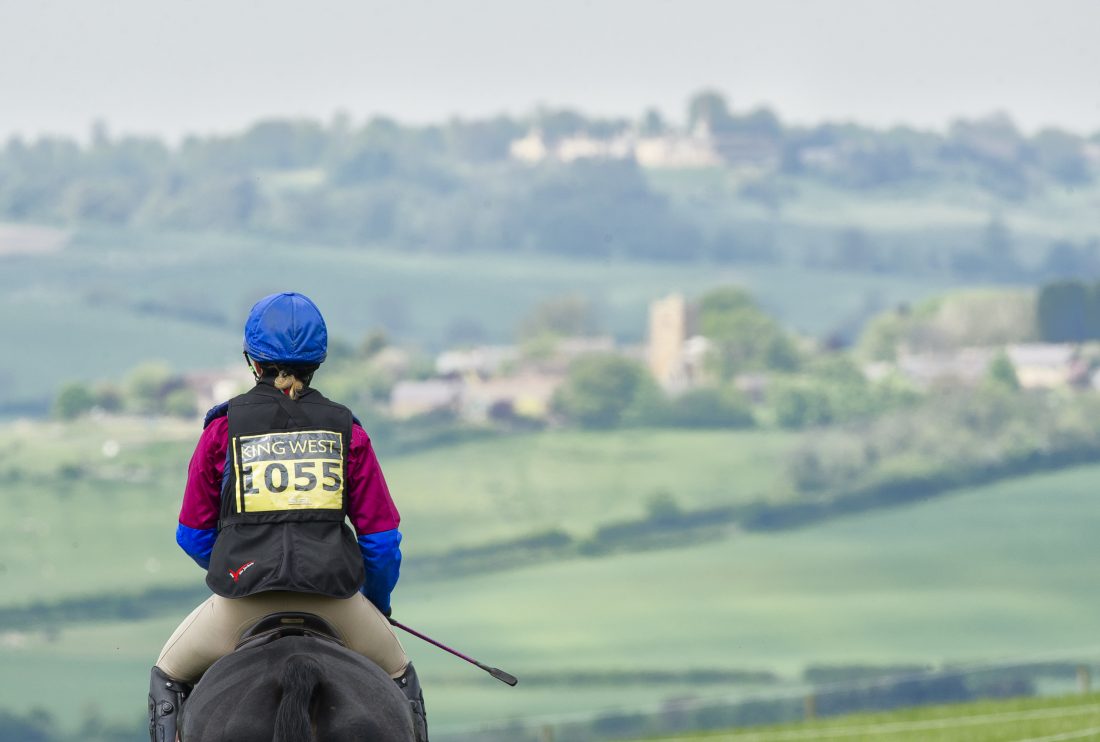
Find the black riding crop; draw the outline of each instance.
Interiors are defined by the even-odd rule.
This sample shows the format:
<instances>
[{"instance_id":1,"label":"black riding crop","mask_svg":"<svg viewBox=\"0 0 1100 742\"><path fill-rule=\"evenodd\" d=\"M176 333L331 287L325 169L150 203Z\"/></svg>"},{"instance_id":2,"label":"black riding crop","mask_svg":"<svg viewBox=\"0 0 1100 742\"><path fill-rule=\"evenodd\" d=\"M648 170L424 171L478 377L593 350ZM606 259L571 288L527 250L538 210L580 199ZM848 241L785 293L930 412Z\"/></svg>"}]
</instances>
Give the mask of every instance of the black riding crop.
<instances>
[{"instance_id":1,"label":"black riding crop","mask_svg":"<svg viewBox=\"0 0 1100 742\"><path fill-rule=\"evenodd\" d=\"M516 677L497 668L488 666L437 641L389 617L390 624L407 632L474 665L490 674L494 678L514 687L519 681Z\"/></svg>"}]
</instances>

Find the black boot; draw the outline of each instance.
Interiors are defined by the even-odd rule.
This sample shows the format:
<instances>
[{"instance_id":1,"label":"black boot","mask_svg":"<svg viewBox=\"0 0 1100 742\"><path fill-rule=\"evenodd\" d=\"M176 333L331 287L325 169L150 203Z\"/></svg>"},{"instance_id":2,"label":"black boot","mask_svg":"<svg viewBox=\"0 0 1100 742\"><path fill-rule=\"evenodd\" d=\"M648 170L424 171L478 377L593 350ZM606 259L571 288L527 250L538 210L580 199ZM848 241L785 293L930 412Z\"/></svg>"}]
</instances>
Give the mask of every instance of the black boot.
<instances>
[{"instance_id":1,"label":"black boot","mask_svg":"<svg viewBox=\"0 0 1100 742\"><path fill-rule=\"evenodd\" d=\"M416 742L428 742L426 711L421 687L413 665L409 663L401 676L394 680L409 701L413 716Z\"/></svg>"},{"instance_id":2,"label":"black boot","mask_svg":"<svg viewBox=\"0 0 1100 742\"><path fill-rule=\"evenodd\" d=\"M149 729L151 742L175 742L177 733L177 724L184 701L191 690L191 685L173 680L163 673L157 666L151 669L148 707L149 715Z\"/></svg>"}]
</instances>

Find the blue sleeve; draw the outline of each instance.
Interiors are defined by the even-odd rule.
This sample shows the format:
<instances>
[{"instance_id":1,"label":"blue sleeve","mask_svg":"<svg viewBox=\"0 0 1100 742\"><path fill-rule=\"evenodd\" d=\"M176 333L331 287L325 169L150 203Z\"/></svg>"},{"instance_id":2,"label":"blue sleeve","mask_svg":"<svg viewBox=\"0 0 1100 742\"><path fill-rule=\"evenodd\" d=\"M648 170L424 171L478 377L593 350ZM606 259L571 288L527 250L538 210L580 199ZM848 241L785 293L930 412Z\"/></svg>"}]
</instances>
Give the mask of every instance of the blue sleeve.
<instances>
[{"instance_id":1,"label":"blue sleeve","mask_svg":"<svg viewBox=\"0 0 1100 742\"><path fill-rule=\"evenodd\" d=\"M204 418L203 427L204 429L209 426L214 419L227 415L228 411L229 402L227 401L219 404L210 409L206 414Z\"/></svg>"},{"instance_id":2,"label":"blue sleeve","mask_svg":"<svg viewBox=\"0 0 1100 742\"><path fill-rule=\"evenodd\" d=\"M209 568L210 558L217 535L217 528L203 529L194 529L179 523L176 536L177 544L198 564L205 569Z\"/></svg>"},{"instance_id":3,"label":"blue sleeve","mask_svg":"<svg viewBox=\"0 0 1100 742\"><path fill-rule=\"evenodd\" d=\"M361 592L384 614L390 610L390 596L399 578L401 558L400 545L402 537L397 528L377 533L359 536L358 541L363 560L366 577Z\"/></svg>"}]
</instances>

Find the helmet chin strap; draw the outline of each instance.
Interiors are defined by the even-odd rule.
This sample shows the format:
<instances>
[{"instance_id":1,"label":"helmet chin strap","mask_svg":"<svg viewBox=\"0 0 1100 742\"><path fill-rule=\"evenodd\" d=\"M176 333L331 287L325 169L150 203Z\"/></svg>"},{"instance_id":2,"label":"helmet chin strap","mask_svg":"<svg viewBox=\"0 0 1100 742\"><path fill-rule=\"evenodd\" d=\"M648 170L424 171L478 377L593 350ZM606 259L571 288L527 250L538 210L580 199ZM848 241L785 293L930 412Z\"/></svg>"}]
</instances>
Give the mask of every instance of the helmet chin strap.
<instances>
[{"instance_id":1,"label":"helmet chin strap","mask_svg":"<svg viewBox=\"0 0 1100 742\"><path fill-rule=\"evenodd\" d=\"M256 368L256 364L248 355L247 351L243 351L243 355L254 378L256 382L260 381L261 377Z\"/></svg>"}]
</instances>

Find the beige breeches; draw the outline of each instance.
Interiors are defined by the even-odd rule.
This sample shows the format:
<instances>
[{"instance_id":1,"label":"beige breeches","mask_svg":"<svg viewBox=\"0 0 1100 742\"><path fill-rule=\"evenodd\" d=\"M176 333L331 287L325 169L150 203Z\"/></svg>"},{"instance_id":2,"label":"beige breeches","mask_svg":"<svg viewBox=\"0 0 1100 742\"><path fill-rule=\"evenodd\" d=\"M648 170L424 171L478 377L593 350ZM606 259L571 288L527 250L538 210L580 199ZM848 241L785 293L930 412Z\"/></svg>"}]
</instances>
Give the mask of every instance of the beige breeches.
<instances>
[{"instance_id":1,"label":"beige breeches","mask_svg":"<svg viewBox=\"0 0 1100 742\"><path fill-rule=\"evenodd\" d=\"M408 658L384 615L360 593L345 599L298 593L271 591L237 599L230 599L214 595L200 605L180 624L164 646L155 665L171 678L182 682L195 683L216 660L233 651L244 632L257 620L269 614L284 611L297 611L313 613L328 621L337 631L348 648L369 658L393 677L400 677L408 663Z\"/></svg>"}]
</instances>

